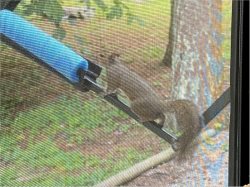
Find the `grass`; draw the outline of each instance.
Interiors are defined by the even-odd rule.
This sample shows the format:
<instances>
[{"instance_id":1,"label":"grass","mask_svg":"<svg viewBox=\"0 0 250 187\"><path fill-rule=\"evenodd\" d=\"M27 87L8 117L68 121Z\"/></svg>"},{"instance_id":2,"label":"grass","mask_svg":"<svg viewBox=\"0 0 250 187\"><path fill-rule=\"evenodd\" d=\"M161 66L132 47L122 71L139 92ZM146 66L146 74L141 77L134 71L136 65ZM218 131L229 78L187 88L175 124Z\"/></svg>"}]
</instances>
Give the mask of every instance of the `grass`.
<instances>
[{"instance_id":1,"label":"grass","mask_svg":"<svg viewBox=\"0 0 250 187\"><path fill-rule=\"evenodd\" d=\"M43 134L52 138L58 133L64 133L69 137L69 142L74 142L83 143L85 139L92 138L94 131L94 129L99 128L104 129L105 132L111 132L117 128L118 124L122 124L111 119L118 117L122 119L128 119L128 116L127 116L119 110L111 106L105 107L108 104L106 102L99 99L85 101L81 101L76 95L74 98L68 99L65 97L59 99L55 102L51 104L46 104L33 109L26 112L21 112L16 118L12 126L17 132L23 132L26 130L34 136L43 135ZM83 132L84 137L80 136ZM82 137L81 140L78 136Z\"/></svg>"},{"instance_id":2,"label":"grass","mask_svg":"<svg viewBox=\"0 0 250 187\"><path fill-rule=\"evenodd\" d=\"M6 166L3 171L0 171L0 176L1 186L24 185L46 185L50 186L59 185L92 185L99 181L120 171L149 156L152 152L148 150L139 151L131 147L125 148L118 148L115 152L122 156L115 158L113 154L108 154L105 158L83 152L78 150L65 151L58 146L55 140L58 134L65 134L69 138L65 140L64 144L72 144L77 147L85 144L88 139L97 138L98 134L94 134L96 127L101 132L105 132L106 136L111 133L121 125L121 120L117 123L114 118L128 120L128 116L104 102L98 99L82 102L76 97L69 99L63 97L52 103L40 106L30 111L20 113L10 128L10 131L2 132L0 141L1 147L1 153L0 155L1 161ZM123 125L122 132L127 132L133 125ZM25 149L21 146L25 144Z\"/></svg>"}]
</instances>

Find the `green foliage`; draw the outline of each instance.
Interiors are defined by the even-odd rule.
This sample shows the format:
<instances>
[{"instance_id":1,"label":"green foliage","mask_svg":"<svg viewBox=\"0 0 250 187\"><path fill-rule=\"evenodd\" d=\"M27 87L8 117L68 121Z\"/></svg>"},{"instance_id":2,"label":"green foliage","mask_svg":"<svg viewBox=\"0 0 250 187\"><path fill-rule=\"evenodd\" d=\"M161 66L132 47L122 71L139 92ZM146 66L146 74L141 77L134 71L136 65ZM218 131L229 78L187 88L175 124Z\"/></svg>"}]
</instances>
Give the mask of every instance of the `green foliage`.
<instances>
[{"instance_id":1,"label":"green foliage","mask_svg":"<svg viewBox=\"0 0 250 187\"><path fill-rule=\"evenodd\" d=\"M109 20L117 19L121 19L123 15L126 15L127 20L127 24L132 24L134 22L142 26L144 26L144 21L138 16L133 13L129 7L129 6L124 3L120 0L113 0L113 4L109 9L109 10L106 15L106 18ZM124 13L125 12L127 13Z\"/></svg>"},{"instance_id":2,"label":"green foliage","mask_svg":"<svg viewBox=\"0 0 250 187\"><path fill-rule=\"evenodd\" d=\"M20 13L26 16L30 16L33 14L37 14L35 15L41 16L48 19L49 21L53 22L56 27L53 36L58 39L61 40L65 37L66 33L66 32L61 26L60 28L60 24L64 15L64 11L61 5L60 1L56 0L32 0L28 3L23 3Z\"/></svg>"},{"instance_id":3,"label":"green foliage","mask_svg":"<svg viewBox=\"0 0 250 187\"><path fill-rule=\"evenodd\" d=\"M26 3L22 3L22 8L21 13L27 16L34 14L47 18L50 21L54 23L57 28L54 32L53 36L60 40L64 39L66 33L64 29L60 27L60 24L64 15L64 13L62 5L66 4L67 5L69 3L66 3L62 0L32 0ZM143 20L138 17L131 12L129 7L124 3L120 0L114 0L112 6L110 7L109 8L103 0L92 0L94 3L101 11L106 13L106 17L108 20L119 19L124 15L124 10L126 10L127 21L129 25L130 24L135 20L138 24L143 25ZM91 0L87 0L83 1L79 1L72 4L76 4L75 3L80 5L84 3L85 4L89 7L92 5Z\"/></svg>"},{"instance_id":4,"label":"green foliage","mask_svg":"<svg viewBox=\"0 0 250 187\"><path fill-rule=\"evenodd\" d=\"M107 19L109 20L116 19L114 18L118 19L122 17L123 13L123 7L120 1L115 1L115 3L110 9L109 13L107 15Z\"/></svg>"},{"instance_id":5,"label":"green foliage","mask_svg":"<svg viewBox=\"0 0 250 187\"><path fill-rule=\"evenodd\" d=\"M104 2L103 0L93 0L99 9L100 8L103 12L107 11L108 7L107 6ZM90 0L89 0L86 2L89 7L90 5Z\"/></svg>"},{"instance_id":6,"label":"green foliage","mask_svg":"<svg viewBox=\"0 0 250 187\"><path fill-rule=\"evenodd\" d=\"M23 9L22 13L27 16L31 15L34 13L40 16L48 18L50 21L54 22L54 23L57 27L60 23L64 14L64 12L60 3L58 0L33 0L28 4L23 5Z\"/></svg>"}]
</instances>

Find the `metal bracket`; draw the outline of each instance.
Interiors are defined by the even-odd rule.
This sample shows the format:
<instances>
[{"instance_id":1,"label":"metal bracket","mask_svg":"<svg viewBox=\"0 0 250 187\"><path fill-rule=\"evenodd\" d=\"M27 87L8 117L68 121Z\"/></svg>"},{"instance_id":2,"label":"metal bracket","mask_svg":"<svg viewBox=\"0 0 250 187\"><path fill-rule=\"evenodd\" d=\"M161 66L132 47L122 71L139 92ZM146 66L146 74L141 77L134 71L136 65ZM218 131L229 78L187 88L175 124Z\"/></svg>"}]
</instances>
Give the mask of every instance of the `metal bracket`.
<instances>
[{"instance_id":1,"label":"metal bracket","mask_svg":"<svg viewBox=\"0 0 250 187\"><path fill-rule=\"evenodd\" d=\"M13 11L21 1L22 0L1 0L0 3L0 10L7 9L11 11Z\"/></svg>"},{"instance_id":2,"label":"metal bracket","mask_svg":"<svg viewBox=\"0 0 250 187\"><path fill-rule=\"evenodd\" d=\"M79 69L77 73L79 77L79 84L75 86L81 91L86 92L90 90L91 90L97 93L102 92L103 92L103 89L96 83L96 79L100 76L102 69L102 67L98 65L93 63L89 60L87 58L88 64L89 66L87 71L85 71L81 69Z\"/></svg>"}]
</instances>

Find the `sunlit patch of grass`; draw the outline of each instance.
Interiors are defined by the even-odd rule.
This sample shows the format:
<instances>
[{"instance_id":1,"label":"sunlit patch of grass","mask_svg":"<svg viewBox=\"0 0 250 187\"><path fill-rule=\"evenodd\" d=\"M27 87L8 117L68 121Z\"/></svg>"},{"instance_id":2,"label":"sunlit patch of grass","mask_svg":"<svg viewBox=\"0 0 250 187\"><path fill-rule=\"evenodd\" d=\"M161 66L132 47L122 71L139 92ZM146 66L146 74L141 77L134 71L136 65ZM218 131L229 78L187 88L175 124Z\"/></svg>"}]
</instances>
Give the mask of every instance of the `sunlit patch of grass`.
<instances>
[{"instance_id":1,"label":"sunlit patch of grass","mask_svg":"<svg viewBox=\"0 0 250 187\"><path fill-rule=\"evenodd\" d=\"M145 61L152 59L156 59L160 61L163 57L165 50L164 52L164 48L160 48L159 46L148 46L144 49L142 49L143 51L143 55L145 59Z\"/></svg>"}]
</instances>

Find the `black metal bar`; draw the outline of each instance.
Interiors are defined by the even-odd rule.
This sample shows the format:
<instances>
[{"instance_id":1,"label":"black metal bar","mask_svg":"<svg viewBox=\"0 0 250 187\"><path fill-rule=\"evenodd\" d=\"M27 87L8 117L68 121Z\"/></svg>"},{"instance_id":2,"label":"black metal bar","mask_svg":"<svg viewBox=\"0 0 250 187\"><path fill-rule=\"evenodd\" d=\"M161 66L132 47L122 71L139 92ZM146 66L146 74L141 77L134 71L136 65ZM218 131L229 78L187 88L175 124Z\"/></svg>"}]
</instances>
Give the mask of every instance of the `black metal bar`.
<instances>
[{"instance_id":1,"label":"black metal bar","mask_svg":"<svg viewBox=\"0 0 250 187\"><path fill-rule=\"evenodd\" d=\"M152 121L153 122L147 122L143 123L144 126L153 132L166 141L172 145L174 150L175 150L174 143L178 140L176 136L175 136L171 133L166 130L164 130L157 126L156 122Z\"/></svg>"},{"instance_id":2,"label":"black metal bar","mask_svg":"<svg viewBox=\"0 0 250 187\"><path fill-rule=\"evenodd\" d=\"M218 113L224 109L227 105L228 104L230 103L230 86L213 104L203 113L204 121L205 124L208 124L211 120L215 118Z\"/></svg>"},{"instance_id":3,"label":"black metal bar","mask_svg":"<svg viewBox=\"0 0 250 187\"><path fill-rule=\"evenodd\" d=\"M241 101L242 89L242 60L243 34L243 12L244 4L248 1L233 1L232 4L233 5L232 10L232 27L231 31L232 35L231 40L231 58L230 73L231 95L231 106L230 117L229 140L229 171L228 180L229 186L243 186L241 179L241 175L244 175L241 172L241 168L245 166L242 165L247 165L247 163L242 163L241 157L242 155L241 150L242 144L247 144L246 140L241 141L241 132L243 123L241 117L242 99ZM245 16L248 16L248 12L245 12ZM247 154L247 150L244 150L245 153L243 155ZM246 121L244 125L249 125ZM249 136L244 138L249 139ZM248 35L250 33L245 33ZM248 56L248 54L245 55Z\"/></svg>"},{"instance_id":4,"label":"black metal bar","mask_svg":"<svg viewBox=\"0 0 250 187\"><path fill-rule=\"evenodd\" d=\"M177 139L176 137L171 134L171 133L161 129L162 128L158 127L156 122L152 121L148 122L143 123L144 126L171 144L173 144ZM126 105L118 99L116 95L111 94L104 97L105 99L106 100L115 106L120 109L134 119L139 122L139 119L137 115L131 111L131 109Z\"/></svg>"},{"instance_id":5,"label":"black metal bar","mask_svg":"<svg viewBox=\"0 0 250 187\"><path fill-rule=\"evenodd\" d=\"M91 90L98 94L103 92L104 89L100 87L101 86L96 83L96 80L94 80L89 76L88 76L86 72L79 72L78 75L79 73L80 80L79 84L77 86L78 89L82 91L87 91Z\"/></svg>"},{"instance_id":6,"label":"black metal bar","mask_svg":"<svg viewBox=\"0 0 250 187\"><path fill-rule=\"evenodd\" d=\"M176 137L169 132L158 127L156 122L152 121L148 122L143 123L144 126L171 144L173 144L177 139ZM120 109L134 119L139 122L139 119L137 115L133 112L131 110L128 106L118 99L118 97L114 94L109 94L104 97L104 99L113 105ZM82 78L81 79L84 85L89 85L89 89L99 94L104 92L104 89L87 77L85 76L86 77Z\"/></svg>"}]
</instances>

